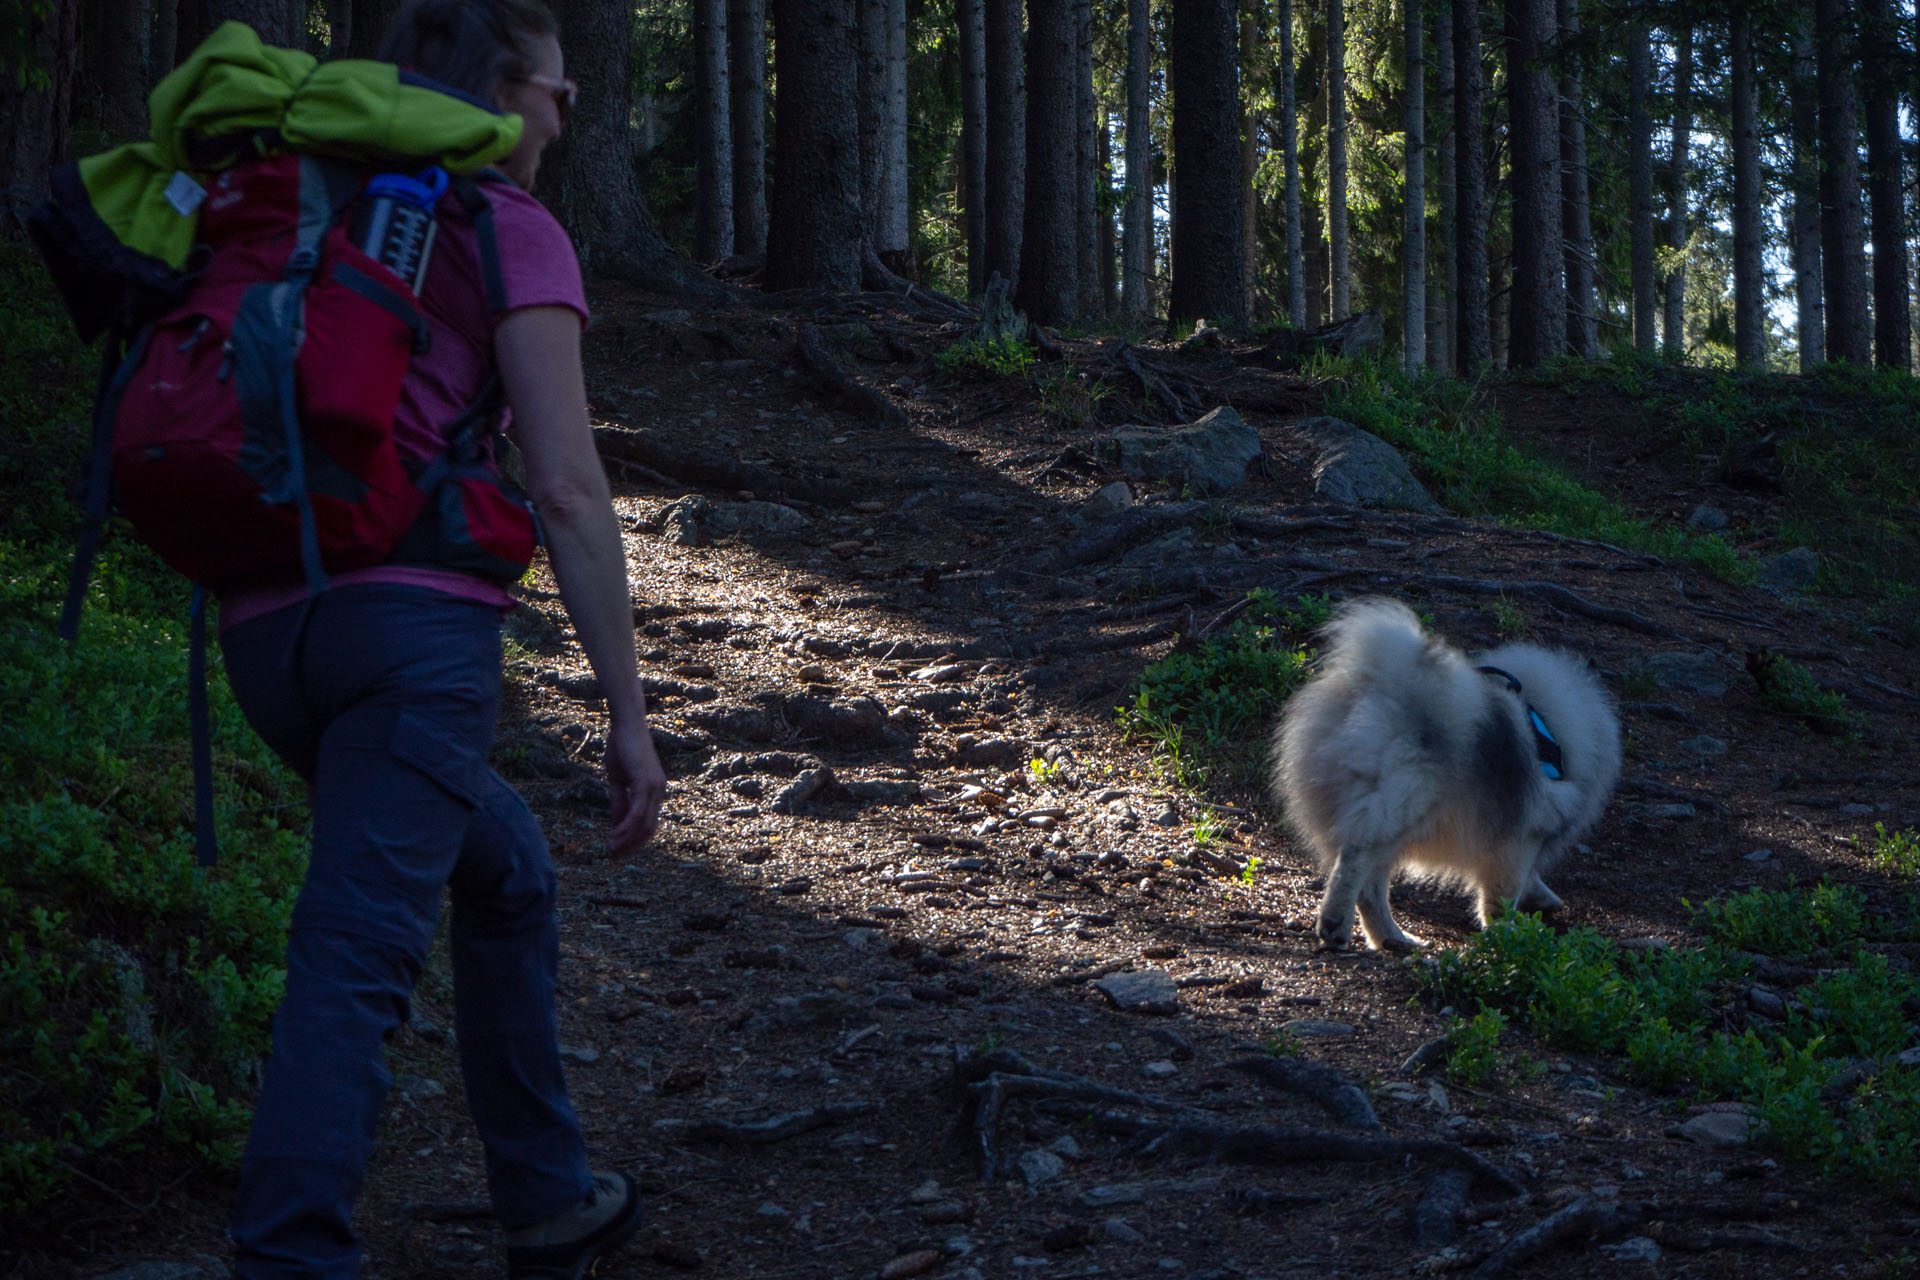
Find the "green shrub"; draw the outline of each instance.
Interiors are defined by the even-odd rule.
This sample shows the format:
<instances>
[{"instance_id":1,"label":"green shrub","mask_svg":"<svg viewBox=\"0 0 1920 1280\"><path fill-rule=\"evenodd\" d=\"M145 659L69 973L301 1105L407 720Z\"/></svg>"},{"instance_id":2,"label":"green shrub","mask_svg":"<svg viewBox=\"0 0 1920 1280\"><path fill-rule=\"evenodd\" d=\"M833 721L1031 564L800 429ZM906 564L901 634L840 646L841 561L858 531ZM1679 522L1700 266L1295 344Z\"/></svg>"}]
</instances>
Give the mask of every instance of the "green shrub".
<instances>
[{"instance_id":1,"label":"green shrub","mask_svg":"<svg viewBox=\"0 0 1920 1280\"><path fill-rule=\"evenodd\" d=\"M1764 651L1749 658L1749 667L1760 683L1763 701L1768 705L1797 718L1818 732L1830 736L1851 738L1858 735L1846 698L1839 692L1822 687L1805 666L1785 656Z\"/></svg>"},{"instance_id":2,"label":"green shrub","mask_svg":"<svg viewBox=\"0 0 1920 1280\"><path fill-rule=\"evenodd\" d=\"M1506 1017L1496 1008L1486 1007L1470 1018L1456 1018L1448 1030L1445 1070L1448 1079L1469 1087L1476 1087L1492 1082L1501 1072L1499 1041L1506 1027Z\"/></svg>"},{"instance_id":3,"label":"green shrub","mask_svg":"<svg viewBox=\"0 0 1920 1280\"><path fill-rule=\"evenodd\" d=\"M1920 877L1920 832L1912 828L1890 832L1884 823L1876 823L1870 846L1866 851L1873 862L1883 869L1905 877ZM1860 848L1861 842L1856 837L1853 841L1855 848Z\"/></svg>"},{"instance_id":4,"label":"green shrub","mask_svg":"<svg viewBox=\"0 0 1920 1280\"><path fill-rule=\"evenodd\" d=\"M970 373L999 378L1024 378L1038 360L1038 352L1031 342L1004 334L988 339L971 339L958 342L935 355L935 363L942 373L954 377Z\"/></svg>"},{"instance_id":5,"label":"green shrub","mask_svg":"<svg viewBox=\"0 0 1920 1280\"><path fill-rule=\"evenodd\" d=\"M1867 923L1865 895L1854 886L1822 884L1807 892L1773 891L1755 888L1705 904L1694 914L1694 925L1708 936L1730 948L1800 961L1842 947L1862 935Z\"/></svg>"}]
</instances>

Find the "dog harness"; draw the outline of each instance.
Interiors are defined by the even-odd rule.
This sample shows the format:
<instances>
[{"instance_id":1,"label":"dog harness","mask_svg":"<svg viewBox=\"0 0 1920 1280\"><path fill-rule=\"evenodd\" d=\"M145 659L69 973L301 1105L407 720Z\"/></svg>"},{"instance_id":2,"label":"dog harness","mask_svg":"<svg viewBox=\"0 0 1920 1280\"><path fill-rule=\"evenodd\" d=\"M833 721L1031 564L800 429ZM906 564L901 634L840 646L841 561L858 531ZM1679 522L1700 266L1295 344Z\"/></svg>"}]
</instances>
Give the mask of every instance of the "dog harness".
<instances>
[{"instance_id":1,"label":"dog harness","mask_svg":"<svg viewBox=\"0 0 1920 1280\"><path fill-rule=\"evenodd\" d=\"M1496 666L1482 665L1475 669L1481 673L1503 679L1513 694L1522 697L1527 719L1534 737L1537 757L1542 773L1551 780L1564 780L1562 750L1538 711L1524 699L1521 683L1510 673Z\"/></svg>"}]
</instances>

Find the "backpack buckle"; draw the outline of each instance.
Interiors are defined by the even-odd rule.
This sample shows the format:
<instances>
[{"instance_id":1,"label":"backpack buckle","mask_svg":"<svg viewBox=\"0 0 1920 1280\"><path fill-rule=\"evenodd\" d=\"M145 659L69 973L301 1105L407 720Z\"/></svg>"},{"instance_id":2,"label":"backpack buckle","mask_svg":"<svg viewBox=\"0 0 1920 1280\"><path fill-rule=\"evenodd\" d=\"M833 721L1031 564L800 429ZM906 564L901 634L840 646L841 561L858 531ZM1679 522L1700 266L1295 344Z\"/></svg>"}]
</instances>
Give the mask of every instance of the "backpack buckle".
<instances>
[{"instance_id":1,"label":"backpack buckle","mask_svg":"<svg viewBox=\"0 0 1920 1280\"><path fill-rule=\"evenodd\" d=\"M290 253L283 271L283 278L290 279L296 276L310 275L318 264L318 249L311 246L300 246Z\"/></svg>"}]
</instances>

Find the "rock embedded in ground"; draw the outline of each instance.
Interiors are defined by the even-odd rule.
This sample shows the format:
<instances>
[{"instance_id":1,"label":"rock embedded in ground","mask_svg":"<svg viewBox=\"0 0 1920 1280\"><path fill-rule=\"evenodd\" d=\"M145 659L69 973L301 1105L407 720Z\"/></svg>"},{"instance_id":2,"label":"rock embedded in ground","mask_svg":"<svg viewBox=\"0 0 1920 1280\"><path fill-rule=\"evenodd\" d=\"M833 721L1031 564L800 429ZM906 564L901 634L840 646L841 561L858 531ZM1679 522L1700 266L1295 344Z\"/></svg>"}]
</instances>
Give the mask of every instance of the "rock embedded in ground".
<instances>
[{"instance_id":1,"label":"rock embedded in ground","mask_svg":"<svg viewBox=\"0 0 1920 1280\"><path fill-rule=\"evenodd\" d=\"M1709 1111L1691 1118L1675 1130L1677 1136L1703 1146L1720 1147L1747 1145L1753 1135L1754 1125L1751 1117L1743 1111Z\"/></svg>"},{"instance_id":2,"label":"rock embedded in ground","mask_svg":"<svg viewBox=\"0 0 1920 1280\"><path fill-rule=\"evenodd\" d=\"M1060 1156L1052 1152L1036 1148L1025 1151L1017 1158L1016 1166L1023 1180L1029 1188L1037 1188L1057 1179L1065 1172L1066 1164Z\"/></svg>"},{"instance_id":3,"label":"rock embedded in ground","mask_svg":"<svg viewBox=\"0 0 1920 1280\"><path fill-rule=\"evenodd\" d=\"M1645 660L1646 670L1658 687L1681 690L1709 698L1720 698L1727 692L1728 670L1725 660L1710 650L1676 651L1650 653Z\"/></svg>"},{"instance_id":4,"label":"rock embedded in ground","mask_svg":"<svg viewBox=\"0 0 1920 1280\"><path fill-rule=\"evenodd\" d=\"M1147 969L1135 972L1110 974L1092 983L1117 1009L1127 1012L1170 1017L1178 1011L1178 990L1174 980L1166 970Z\"/></svg>"},{"instance_id":5,"label":"rock embedded in ground","mask_svg":"<svg viewBox=\"0 0 1920 1280\"><path fill-rule=\"evenodd\" d=\"M1310 441L1318 451L1313 467L1315 490L1322 498L1348 505L1436 512L1443 510L1414 476L1401 454L1385 441L1344 420L1325 416L1305 419L1293 424L1293 429Z\"/></svg>"},{"instance_id":6,"label":"rock embedded in ground","mask_svg":"<svg viewBox=\"0 0 1920 1280\"><path fill-rule=\"evenodd\" d=\"M1338 1038L1352 1036L1357 1033L1356 1025L1321 1019L1300 1018L1290 1020L1282 1024L1281 1030L1297 1037L1308 1038Z\"/></svg>"},{"instance_id":7,"label":"rock embedded in ground","mask_svg":"<svg viewBox=\"0 0 1920 1280\"><path fill-rule=\"evenodd\" d=\"M1756 582L1761 588L1783 594L1805 591L1812 587L1819 575L1820 565L1819 555L1811 549L1801 545L1762 561L1756 570Z\"/></svg>"},{"instance_id":8,"label":"rock embedded in ground","mask_svg":"<svg viewBox=\"0 0 1920 1280\"><path fill-rule=\"evenodd\" d=\"M1126 425L1111 433L1103 448L1104 455L1125 475L1173 484L1203 497L1224 493L1244 483L1246 466L1262 453L1258 432L1230 406L1219 406L1191 424L1172 428Z\"/></svg>"},{"instance_id":9,"label":"rock embedded in ground","mask_svg":"<svg viewBox=\"0 0 1920 1280\"><path fill-rule=\"evenodd\" d=\"M822 766L804 772L777 795L771 805L775 812L788 814L796 812L833 784L833 772L828 766Z\"/></svg>"}]
</instances>

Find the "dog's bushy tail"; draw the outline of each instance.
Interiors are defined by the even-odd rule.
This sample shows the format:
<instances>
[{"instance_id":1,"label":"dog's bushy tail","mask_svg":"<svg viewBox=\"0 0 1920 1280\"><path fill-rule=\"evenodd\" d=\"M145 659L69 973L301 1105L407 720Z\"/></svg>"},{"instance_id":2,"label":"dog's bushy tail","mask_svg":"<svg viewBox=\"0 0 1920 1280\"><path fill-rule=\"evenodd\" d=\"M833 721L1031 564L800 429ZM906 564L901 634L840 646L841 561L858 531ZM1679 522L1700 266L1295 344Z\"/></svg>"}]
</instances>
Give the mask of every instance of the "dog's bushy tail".
<instances>
[{"instance_id":1,"label":"dog's bushy tail","mask_svg":"<svg viewBox=\"0 0 1920 1280\"><path fill-rule=\"evenodd\" d=\"M1432 661L1430 643L1413 611L1397 601L1370 597L1344 606L1322 630L1322 671L1349 675L1397 673Z\"/></svg>"}]
</instances>

